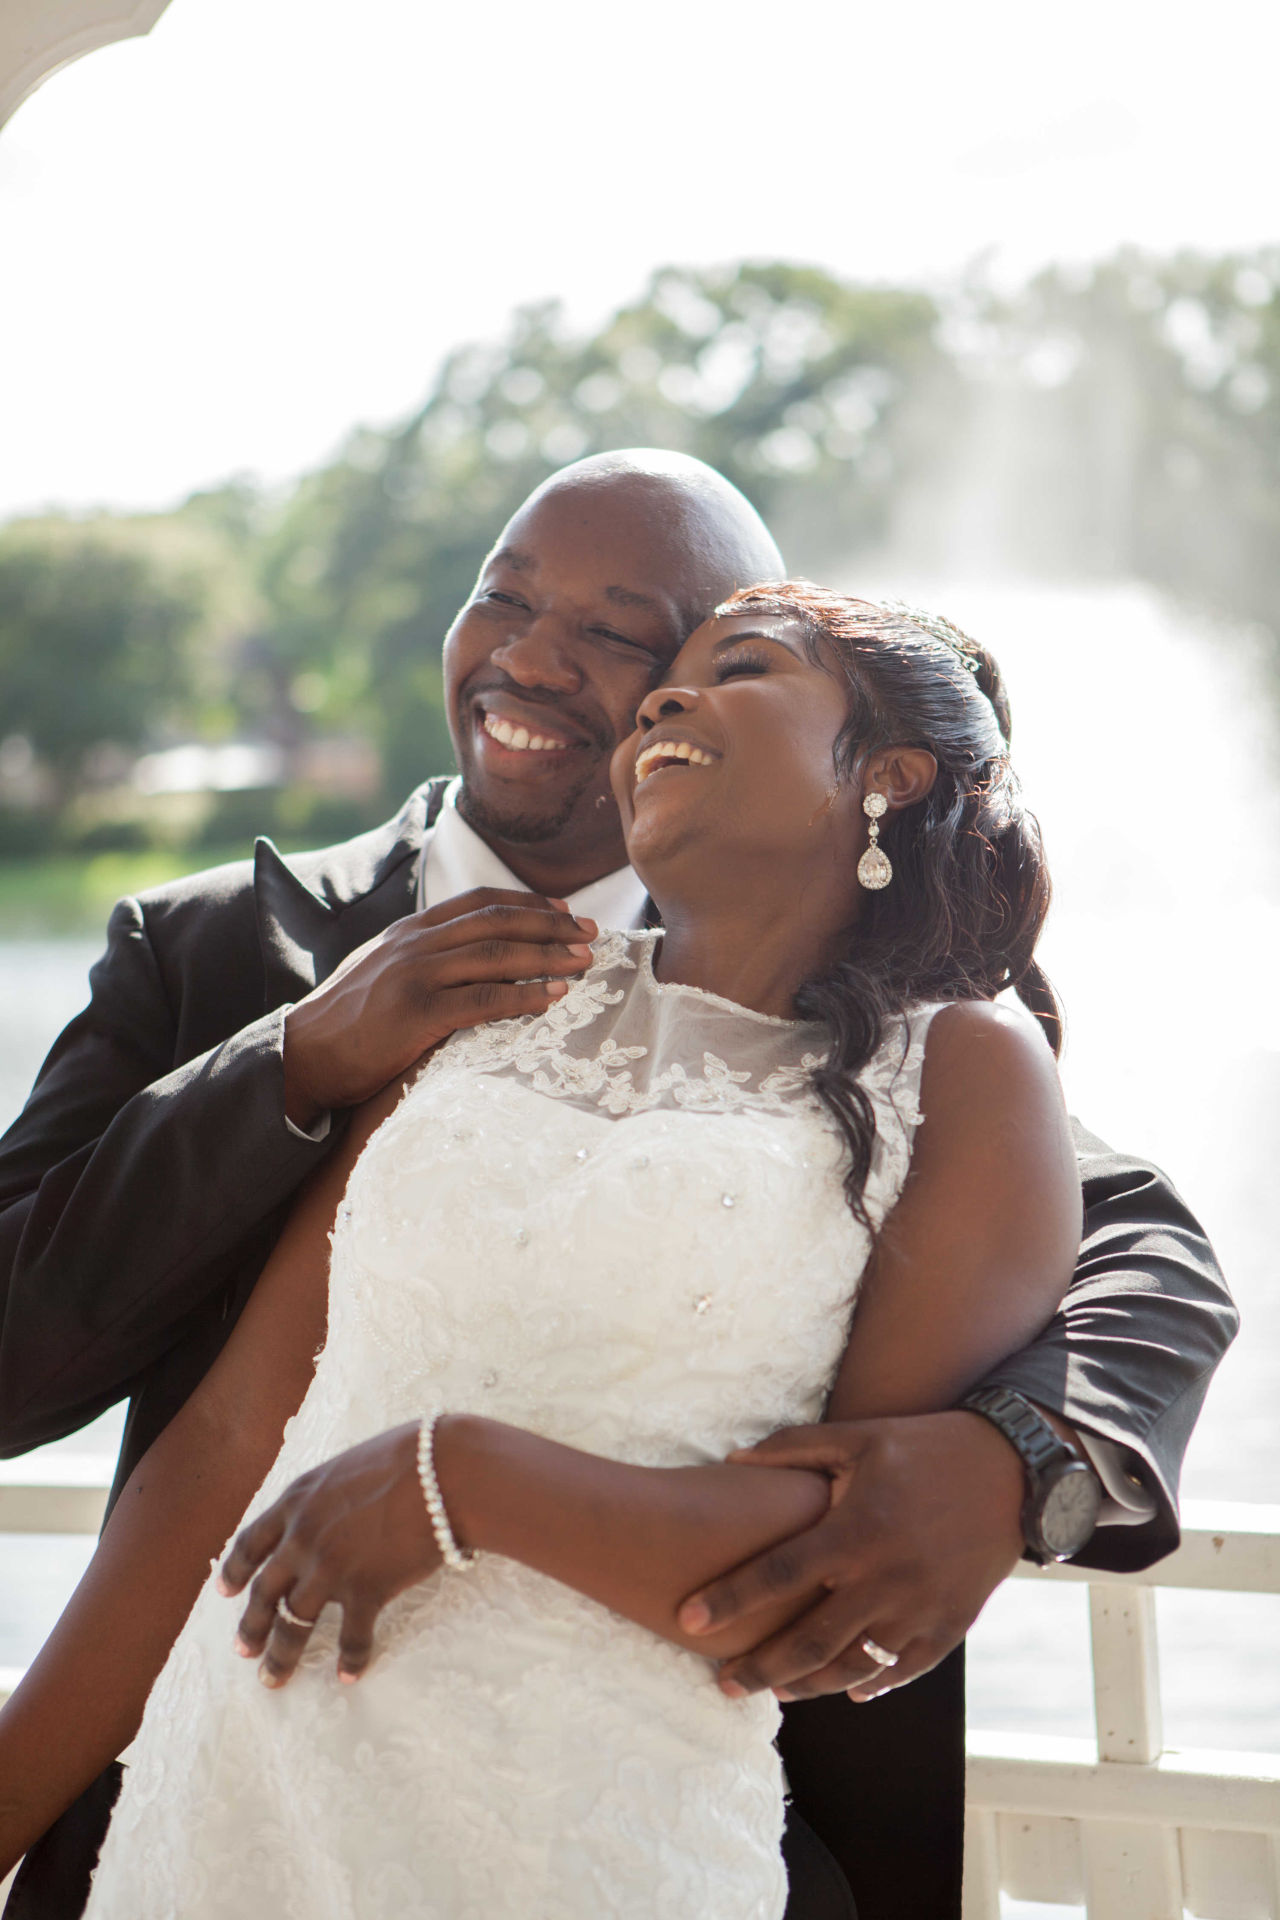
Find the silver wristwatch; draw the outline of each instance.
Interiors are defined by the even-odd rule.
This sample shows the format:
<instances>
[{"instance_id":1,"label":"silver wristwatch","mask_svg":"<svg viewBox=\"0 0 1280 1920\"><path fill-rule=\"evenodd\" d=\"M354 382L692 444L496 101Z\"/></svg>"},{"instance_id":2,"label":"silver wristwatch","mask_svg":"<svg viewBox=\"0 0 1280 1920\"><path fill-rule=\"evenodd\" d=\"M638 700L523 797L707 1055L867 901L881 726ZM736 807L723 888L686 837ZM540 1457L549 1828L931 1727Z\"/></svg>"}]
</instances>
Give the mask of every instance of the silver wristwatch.
<instances>
[{"instance_id":1,"label":"silver wristwatch","mask_svg":"<svg viewBox=\"0 0 1280 1920\"><path fill-rule=\"evenodd\" d=\"M1096 1473L1073 1446L1064 1440L1023 1395L1004 1387L978 1388L961 1402L962 1408L981 1414L1003 1434L1022 1459L1026 1481L1026 1494L1020 1516L1027 1555L1039 1564L1069 1560L1085 1546L1095 1530L1103 1492Z\"/></svg>"}]
</instances>

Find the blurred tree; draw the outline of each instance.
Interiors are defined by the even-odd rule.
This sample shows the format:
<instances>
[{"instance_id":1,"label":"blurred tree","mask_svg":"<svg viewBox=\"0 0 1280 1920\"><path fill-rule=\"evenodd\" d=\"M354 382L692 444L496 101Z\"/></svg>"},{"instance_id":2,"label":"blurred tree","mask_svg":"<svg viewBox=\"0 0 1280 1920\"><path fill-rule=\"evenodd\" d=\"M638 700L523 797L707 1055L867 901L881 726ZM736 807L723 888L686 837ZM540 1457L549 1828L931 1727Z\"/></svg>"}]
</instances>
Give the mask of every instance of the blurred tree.
<instances>
[{"instance_id":1,"label":"blurred tree","mask_svg":"<svg viewBox=\"0 0 1280 1920\"><path fill-rule=\"evenodd\" d=\"M704 457L738 484L769 519L793 569L846 582L871 561L877 575L980 570L1137 577L1274 632L1280 596L1280 249L1216 259L1124 253L1090 269L1051 268L1017 291L997 291L981 268L938 300L918 290L850 285L816 268L766 262L657 272L640 298L589 334L574 334L555 304L518 311L503 339L454 352L420 409L393 431L357 431L336 460L275 497L240 479L195 495L170 515L20 522L0 531L0 737L28 735L67 793L102 740L137 748L182 736L266 738L292 748L313 734L364 734L381 756L384 790L376 803L317 791L284 807L303 833L319 807L384 806L451 760L441 695L440 646L493 538L520 500L551 471L587 452L643 443Z\"/></svg>"},{"instance_id":2,"label":"blurred tree","mask_svg":"<svg viewBox=\"0 0 1280 1920\"><path fill-rule=\"evenodd\" d=\"M968 387L965 423L944 455L952 497L964 503L959 522L987 565L1073 577L1095 573L1141 578L1238 619L1274 624L1280 597L1280 250L1213 260L1188 253L1161 259L1129 250L1092 269L1051 268L1016 293L998 297L979 281L951 311L942 336Z\"/></svg>"},{"instance_id":3,"label":"blurred tree","mask_svg":"<svg viewBox=\"0 0 1280 1920\"><path fill-rule=\"evenodd\" d=\"M89 752L105 743L138 748L152 736L160 719L190 704L192 680L191 640L204 612L205 591L195 577L67 521L18 524L0 533L0 732L27 737L66 795L80 781Z\"/></svg>"},{"instance_id":4,"label":"blurred tree","mask_svg":"<svg viewBox=\"0 0 1280 1920\"><path fill-rule=\"evenodd\" d=\"M271 540L262 586L275 614L271 644L289 661L306 659L325 685L319 711L362 711L383 752L389 797L450 760L440 713L439 655L443 637L498 529L527 493L556 468L586 453L635 444L661 445L704 457L739 485L770 520L795 565L812 571L884 539L894 494L928 452L924 415L936 426L956 384L935 342L937 308L920 293L852 287L815 268L748 264L720 270L663 270L640 299L586 340L571 336L556 305L523 310L501 343L463 348L448 360L423 408L393 434L357 434L340 463L302 483Z\"/></svg>"}]
</instances>

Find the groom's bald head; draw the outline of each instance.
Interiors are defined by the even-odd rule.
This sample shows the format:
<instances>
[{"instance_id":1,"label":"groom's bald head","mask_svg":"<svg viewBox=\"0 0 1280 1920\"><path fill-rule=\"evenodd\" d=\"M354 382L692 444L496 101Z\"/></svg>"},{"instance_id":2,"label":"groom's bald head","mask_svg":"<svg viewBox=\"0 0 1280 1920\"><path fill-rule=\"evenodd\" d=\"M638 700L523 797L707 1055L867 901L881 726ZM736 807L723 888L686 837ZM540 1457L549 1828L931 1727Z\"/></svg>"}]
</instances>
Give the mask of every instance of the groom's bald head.
<instances>
[{"instance_id":1,"label":"groom's bald head","mask_svg":"<svg viewBox=\"0 0 1280 1920\"><path fill-rule=\"evenodd\" d=\"M509 863L527 872L531 856L512 851L537 845L540 866L565 858L567 870L606 872L624 862L623 850L607 773L613 747L633 728L636 705L657 681L688 635L737 586L784 577L782 557L758 513L740 491L706 464L685 455L641 447L591 456L552 474L520 507L502 531L445 643L447 711L464 782L462 811Z\"/></svg>"},{"instance_id":2,"label":"groom's bald head","mask_svg":"<svg viewBox=\"0 0 1280 1920\"><path fill-rule=\"evenodd\" d=\"M538 503L554 496L581 500L637 523L648 523L655 541L667 548L670 574L688 598L691 628L709 615L736 583L777 580L786 577L782 555L761 516L737 487L706 463L686 454L651 448L631 448L588 456L552 474L523 504L497 543L500 549L508 531Z\"/></svg>"}]
</instances>

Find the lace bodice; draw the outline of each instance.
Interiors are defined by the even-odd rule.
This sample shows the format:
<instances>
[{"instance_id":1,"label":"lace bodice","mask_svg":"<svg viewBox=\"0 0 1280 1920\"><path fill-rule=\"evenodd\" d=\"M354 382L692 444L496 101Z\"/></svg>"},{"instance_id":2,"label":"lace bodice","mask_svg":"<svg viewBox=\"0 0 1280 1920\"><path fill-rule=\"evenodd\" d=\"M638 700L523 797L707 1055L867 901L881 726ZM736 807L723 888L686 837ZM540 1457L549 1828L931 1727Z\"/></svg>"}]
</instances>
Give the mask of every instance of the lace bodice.
<instances>
[{"instance_id":1,"label":"lace bodice","mask_svg":"<svg viewBox=\"0 0 1280 1920\"><path fill-rule=\"evenodd\" d=\"M775 1020L653 976L654 934L608 934L598 941L591 970L545 1013L462 1033L441 1048L367 1146L353 1174L332 1238L329 1335L312 1387L252 1512L317 1460L433 1407L483 1412L613 1458L661 1467L716 1459L782 1425L818 1419L843 1350L868 1238L843 1199L844 1146L808 1080L827 1038L814 1024ZM333 1680L334 1631L325 1622L300 1677L276 1697L227 1653L235 1610L206 1589L153 1696L88 1911L92 1920L263 1914L261 1859L272 1858L271 1920L589 1920L612 1914L669 1920L777 1920L785 1903L773 1698L726 1702L703 1661L526 1568L488 1556L464 1579L440 1576L396 1601L380 1622L380 1658L356 1689ZM894 1025L863 1076L878 1128L865 1205L874 1224L893 1206L909 1163L929 1008Z\"/></svg>"}]
</instances>

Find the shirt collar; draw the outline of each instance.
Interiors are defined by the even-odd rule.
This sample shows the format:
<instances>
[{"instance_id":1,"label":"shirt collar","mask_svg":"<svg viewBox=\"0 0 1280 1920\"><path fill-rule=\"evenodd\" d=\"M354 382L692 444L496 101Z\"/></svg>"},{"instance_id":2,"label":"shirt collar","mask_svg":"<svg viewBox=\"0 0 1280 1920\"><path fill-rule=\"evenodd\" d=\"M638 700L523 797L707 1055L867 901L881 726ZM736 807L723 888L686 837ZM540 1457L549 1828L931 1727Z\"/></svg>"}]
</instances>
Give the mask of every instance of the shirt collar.
<instances>
[{"instance_id":1,"label":"shirt collar","mask_svg":"<svg viewBox=\"0 0 1280 1920\"><path fill-rule=\"evenodd\" d=\"M477 887L528 890L460 814L456 804L462 781L456 777L447 788L438 816L425 841L419 866L418 889L418 912ZM630 866L624 866L567 896L570 912L594 919L601 928L626 929L642 925L647 890Z\"/></svg>"}]
</instances>

